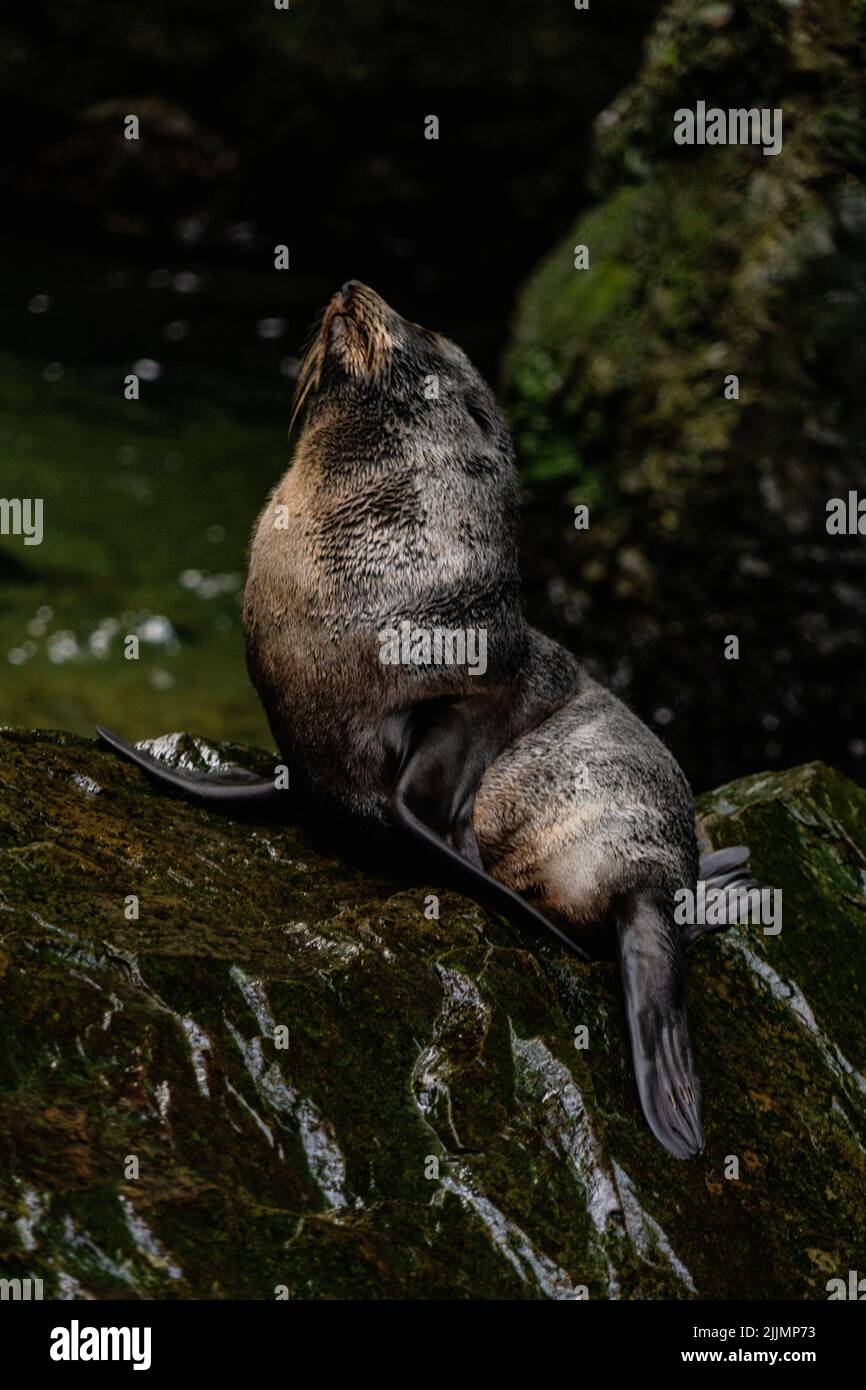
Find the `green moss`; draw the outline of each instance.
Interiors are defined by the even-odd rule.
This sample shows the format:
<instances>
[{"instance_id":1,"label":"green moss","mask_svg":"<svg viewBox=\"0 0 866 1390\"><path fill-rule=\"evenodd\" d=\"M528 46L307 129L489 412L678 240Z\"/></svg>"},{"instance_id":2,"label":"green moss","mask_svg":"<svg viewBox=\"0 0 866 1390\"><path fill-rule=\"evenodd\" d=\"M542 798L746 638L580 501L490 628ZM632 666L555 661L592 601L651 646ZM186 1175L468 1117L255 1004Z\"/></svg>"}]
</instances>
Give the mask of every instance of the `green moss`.
<instances>
[{"instance_id":1,"label":"green moss","mask_svg":"<svg viewBox=\"0 0 866 1390\"><path fill-rule=\"evenodd\" d=\"M0 1271L44 1278L47 1292L109 1297L270 1298L284 1284L293 1298L569 1298L583 1284L593 1298L823 1297L826 1278L854 1266L866 1234L861 1196L866 1169L863 852L866 794L819 764L727 785L701 802L704 834L716 845L748 841L761 877L784 892L784 930L772 938L749 924L703 942L691 954L688 997L704 1083L707 1154L690 1164L674 1163L646 1131L637 1106L614 965L585 966L486 915L453 893L440 893L440 920L423 918L424 890L369 877L323 856L297 831L229 822L154 791L137 772L75 736L4 732L0 738L0 878L4 904L0 1006ZM130 891L140 895L140 920L126 921L122 902ZM275 1048L270 1022L288 1025L289 1049ZM259 754L223 748L223 755L256 766ZM574 1047L576 1026L589 1028L589 1049ZM730 1154L741 1163L737 1181L724 1177ZM138 1179L124 1171L130 1154L139 1159Z\"/></svg>"},{"instance_id":2,"label":"green moss","mask_svg":"<svg viewBox=\"0 0 866 1390\"><path fill-rule=\"evenodd\" d=\"M505 364L506 394L528 492L523 569L532 581L530 616L569 645L591 652L595 670L646 715L662 707L674 712L670 741L699 786L771 759L776 767L815 751L856 766L841 730L857 726L856 698L849 675L861 658L853 595L863 584L866 555L859 537L828 537L825 526L827 498L845 495L866 469L862 287L866 266L861 155L866 137L863 36L854 30L850 3L731 3L727 19L718 8L669 0L656 21L638 77L595 124L593 158L596 198L527 279L516 308ZM780 155L766 158L757 146L675 146L672 113L699 100L718 105L781 108L784 140ZM732 715L732 701L743 705L742 679L722 657L725 635L737 633L748 667L748 688L761 713ZM570 507L593 502L591 529L574 531ZM574 270L573 248L589 245L590 269Z\"/></svg>"},{"instance_id":3,"label":"green moss","mask_svg":"<svg viewBox=\"0 0 866 1390\"><path fill-rule=\"evenodd\" d=\"M207 733L218 738L230 730L251 741L267 739L266 725L244 671L241 602L245 558L253 517L287 461L282 432L240 423L215 405L181 417L165 415L144 403L124 402L118 385L109 390L68 378L49 386L6 356L0 364L0 401L3 407L0 452L5 495L44 499L44 538L39 547L3 540L4 603L0 615L0 656L5 674L0 691L0 722L53 723L88 734L95 724L120 723L137 737L146 737L155 714L161 727L182 727L192 707L206 711ZM125 660L123 639L157 616L171 625L141 636L138 660ZM192 489L200 499L194 507L187 502ZM214 585L189 582L196 574Z\"/></svg>"}]
</instances>

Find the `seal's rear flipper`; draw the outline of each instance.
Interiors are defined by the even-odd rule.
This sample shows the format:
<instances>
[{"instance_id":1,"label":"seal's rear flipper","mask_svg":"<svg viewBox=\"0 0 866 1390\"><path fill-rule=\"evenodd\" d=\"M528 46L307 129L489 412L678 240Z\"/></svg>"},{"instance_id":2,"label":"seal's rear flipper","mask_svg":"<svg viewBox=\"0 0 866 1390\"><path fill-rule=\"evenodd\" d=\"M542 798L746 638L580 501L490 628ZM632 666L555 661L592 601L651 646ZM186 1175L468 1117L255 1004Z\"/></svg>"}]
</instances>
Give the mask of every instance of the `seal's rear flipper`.
<instances>
[{"instance_id":1,"label":"seal's rear flipper","mask_svg":"<svg viewBox=\"0 0 866 1390\"><path fill-rule=\"evenodd\" d=\"M699 878L705 880L726 875L734 876L735 871L742 870L749 858L749 849L744 846L736 846L713 851L701 856L699 866Z\"/></svg>"},{"instance_id":2,"label":"seal's rear flipper","mask_svg":"<svg viewBox=\"0 0 866 1390\"><path fill-rule=\"evenodd\" d=\"M231 772L203 773L175 768L105 729L97 727L99 737L124 758L136 765L161 785L219 810L234 811L270 810L279 807L284 811L288 808L288 791L278 789L272 779L264 778L240 768Z\"/></svg>"},{"instance_id":3,"label":"seal's rear flipper","mask_svg":"<svg viewBox=\"0 0 866 1390\"><path fill-rule=\"evenodd\" d=\"M749 850L743 845L711 852L701 857L699 867L699 880L704 883L706 892L721 891L727 895L727 905L720 921L714 920L718 914L714 912L712 922L692 922L686 927L685 942L689 945L707 933L725 930L739 919L739 910L751 890L761 891L762 885L752 874L748 866Z\"/></svg>"},{"instance_id":4,"label":"seal's rear flipper","mask_svg":"<svg viewBox=\"0 0 866 1390\"><path fill-rule=\"evenodd\" d=\"M390 800L391 817L396 826L413 838L461 891L517 925L544 930L584 961L590 959L583 949L524 898L484 870L472 823L472 811L479 780L501 745L501 719L506 708L493 693L457 700L437 699L415 707L397 720L389 732L401 765Z\"/></svg>"},{"instance_id":5,"label":"seal's rear flipper","mask_svg":"<svg viewBox=\"0 0 866 1390\"><path fill-rule=\"evenodd\" d=\"M653 894L637 890L618 902L615 912L626 1011L634 1069L643 1112L653 1134L673 1156L684 1159L692 1157L705 1147L700 1115L700 1089L684 1007L681 969L672 915L667 913Z\"/></svg>"}]
</instances>

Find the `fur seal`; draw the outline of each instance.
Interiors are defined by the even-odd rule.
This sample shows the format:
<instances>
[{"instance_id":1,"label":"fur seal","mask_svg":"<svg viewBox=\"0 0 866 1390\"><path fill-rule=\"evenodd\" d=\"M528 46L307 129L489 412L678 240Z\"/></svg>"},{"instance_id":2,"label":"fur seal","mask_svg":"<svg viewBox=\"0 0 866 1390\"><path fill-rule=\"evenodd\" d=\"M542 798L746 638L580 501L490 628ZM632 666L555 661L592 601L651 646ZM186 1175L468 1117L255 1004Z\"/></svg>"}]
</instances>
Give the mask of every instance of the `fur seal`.
<instances>
[{"instance_id":1,"label":"fur seal","mask_svg":"<svg viewBox=\"0 0 866 1390\"><path fill-rule=\"evenodd\" d=\"M683 999L683 953L701 929L676 925L673 894L704 880L736 891L751 884L744 850L724 850L699 863L691 790L672 754L626 706L588 676L575 656L528 625L522 612L516 541L517 480L510 434L492 392L457 344L400 316L370 288L351 280L330 300L300 372L295 409L305 420L291 465L262 511L254 531L244 601L247 664L279 749L308 802L324 813L409 838L469 893L508 917L549 931L585 959L616 951L620 964L634 1070L643 1111L653 1133L673 1156L687 1158L703 1149L699 1085ZM271 782L243 773L235 783L172 770L106 731L99 731L112 746L167 784L229 811L282 798ZM390 665L382 661L382 634L404 625L414 632L485 632L487 670L473 674L467 663L432 660L422 642L420 659Z\"/></svg>"}]
</instances>

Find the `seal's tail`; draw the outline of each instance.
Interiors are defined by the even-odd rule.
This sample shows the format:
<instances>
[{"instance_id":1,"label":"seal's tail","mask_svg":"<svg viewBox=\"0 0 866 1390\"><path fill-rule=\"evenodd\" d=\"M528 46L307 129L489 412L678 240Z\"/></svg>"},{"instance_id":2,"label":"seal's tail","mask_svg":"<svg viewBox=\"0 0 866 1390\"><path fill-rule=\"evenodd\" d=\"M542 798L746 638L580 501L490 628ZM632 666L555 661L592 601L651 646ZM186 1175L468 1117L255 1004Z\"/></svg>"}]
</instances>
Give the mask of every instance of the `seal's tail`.
<instances>
[{"instance_id":1,"label":"seal's tail","mask_svg":"<svg viewBox=\"0 0 866 1390\"><path fill-rule=\"evenodd\" d=\"M286 792L277 789L273 780L261 777L242 768L227 772L202 773L174 767L104 728L96 727L101 740L127 760L135 764L162 786L220 810L231 813L280 807L286 810Z\"/></svg>"},{"instance_id":2,"label":"seal's tail","mask_svg":"<svg viewBox=\"0 0 866 1390\"><path fill-rule=\"evenodd\" d=\"M700 1087L685 1014L680 950L672 913L654 892L639 889L623 897L615 912L627 1020L635 1075L643 1112L653 1134L674 1157L691 1158L705 1147L700 1115Z\"/></svg>"},{"instance_id":3,"label":"seal's tail","mask_svg":"<svg viewBox=\"0 0 866 1390\"><path fill-rule=\"evenodd\" d=\"M706 892L717 890L725 895L711 922L693 922L686 927L685 940L688 945L707 932L723 930L739 920L741 911L748 906L748 894L755 890L760 891L762 885L752 874L748 864L750 851L744 846L737 846L711 852L701 857L699 867L699 880L703 882Z\"/></svg>"}]
</instances>

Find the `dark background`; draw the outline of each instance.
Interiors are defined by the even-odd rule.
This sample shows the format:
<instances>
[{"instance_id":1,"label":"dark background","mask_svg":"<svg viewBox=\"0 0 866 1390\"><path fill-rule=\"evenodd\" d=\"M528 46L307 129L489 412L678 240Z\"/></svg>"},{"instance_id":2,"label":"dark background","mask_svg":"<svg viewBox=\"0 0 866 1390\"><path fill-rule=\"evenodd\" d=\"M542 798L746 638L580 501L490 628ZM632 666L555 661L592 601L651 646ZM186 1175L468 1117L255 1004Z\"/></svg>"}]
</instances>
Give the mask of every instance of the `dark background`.
<instances>
[{"instance_id":1,"label":"dark background","mask_svg":"<svg viewBox=\"0 0 866 1390\"><path fill-rule=\"evenodd\" d=\"M4 496L44 496L47 538L41 548L0 541L0 658L5 674L0 719L86 731L99 720L137 738L184 727L209 736L268 743L267 729L243 670L240 597L245 547L258 509L289 458L285 437L298 352L315 311L347 277L368 281L407 316L447 332L498 383L518 288L535 265L599 196L592 155L593 120L637 74L659 3L594 3L586 13L561 0L498 4L304 3L282 12L263 2L109 4L70 0L22 11L0 22L0 121L7 138L0 181L4 210L1 452ZM582 580L568 519L575 476L546 477L527 462L524 564L531 617L581 652L671 743L698 789L749 771L823 757L860 776L866 754L858 603L829 669L820 643L786 651L787 672L709 667L682 624L706 611L693 554L669 557L669 587L647 615L600 594L588 607L562 601ZM757 641L771 648L780 611L802 602L790 587L784 547L769 557L779 591L761 612ZM749 596L724 560L713 580L721 611L750 605ZM122 400L123 376L144 358L159 365L137 404ZM851 578L822 563L808 602ZM123 661L120 634L142 633L142 662ZM140 116L142 140L123 140L123 117ZM290 246L291 270L274 271L273 247ZM781 705L791 672L801 694L787 714ZM759 47L754 69L773 72L774 52ZM424 140L426 115L440 117L440 140ZM637 447L652 443L652 427L636 422Z\"/></svg>"},{"instance_id":2,"label":"dark background","mask_svg":"<svg viewBox=\"0 0 866 1390\"><path fill-rule=\"evenodd\" d=\"M2 24L5 55L0 115L11 141L2 177L16 270L45 273L65 294L55 345L83 363L112 367L159 333L164 307L144 278L156 266L181 266L208 277L206 294L196 298L191 339L173 353L163 390L182 389L195 368L222 369L242 410L333 289L350 276L364 280L421 321L446 325L487 374L496 375L516 288L537 259L567 227L584 201L592 119L633 74L658 4L629 0L579 13L563 0L486 4L296 2L284 13L263 0L105 5L74 0L50 4ZM287 317L290 329L281 348L264 346L242 328L265 315ZM39 355L39 337L31 321L12 318L7 345ZM125 113L142 114L142 141L121 139ZM272 247L290 245L291 272L274 273ZM424 117L433 112L441 118L441 140L424 140Z\"/></svg>"}]
</instances>

